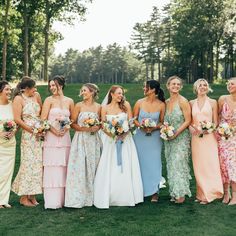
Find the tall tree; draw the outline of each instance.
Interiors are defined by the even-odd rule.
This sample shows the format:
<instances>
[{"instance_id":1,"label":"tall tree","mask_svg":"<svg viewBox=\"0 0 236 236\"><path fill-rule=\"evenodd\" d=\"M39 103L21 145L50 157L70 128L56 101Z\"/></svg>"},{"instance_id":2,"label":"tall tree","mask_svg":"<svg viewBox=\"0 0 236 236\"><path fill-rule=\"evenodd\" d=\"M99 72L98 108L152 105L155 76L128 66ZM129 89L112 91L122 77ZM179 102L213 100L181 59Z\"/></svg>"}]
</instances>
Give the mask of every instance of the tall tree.
<instances>
[{"instance_id":1,"label":"tall tree","mask_svg":"<svg viewBox=\"0 0 236 236\"><path fill-rule=\"evenodd\" d=\"M6 67L7 53L7 49L8 33L8 18L10 6L10 0L6 0L5 2L4 0L5 10L3 25L4 30L3 31L3 40L2 57L2 80L6 80Z\"/></svg>"}]
</instances>

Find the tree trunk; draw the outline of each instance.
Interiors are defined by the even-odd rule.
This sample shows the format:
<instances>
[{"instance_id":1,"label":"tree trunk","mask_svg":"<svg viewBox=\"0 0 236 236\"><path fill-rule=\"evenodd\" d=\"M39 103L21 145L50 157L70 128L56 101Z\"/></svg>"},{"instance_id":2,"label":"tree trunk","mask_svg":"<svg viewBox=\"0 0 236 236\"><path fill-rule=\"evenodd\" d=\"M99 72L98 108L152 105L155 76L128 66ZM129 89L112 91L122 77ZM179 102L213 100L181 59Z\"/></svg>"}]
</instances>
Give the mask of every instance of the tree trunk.
<instances>
[{"instance_id":1,"label":"tree trunk","mask_svg":"<svg viewBox=\"0 0 236 236\"><path fill-rule=\"evenodd\" d=\"M27 5L25 1L24 2L24 9L23 13L24 27L24 75L27 76L28 76L28 49L29 37L28 39L29 33L29 29L28 16Z\"/></svg>"},{"instance_id":2,"label":"tree trunk","mask_svg":"<svg viewBox=\"0 0 236 236\"><path fill-rule=\"evenodd\" d=\"M152 62L150 67L151 71L151 79L154 80L154 63Z\"/></svg>"},{"instance_id":3,"label":"tree trunk","mask_svg":"<svg viewBox=\"0 0 236 236\"><path fill-rule=\"evenodd\" d=\"M216 57L215 72L215 79L218 79L219 67L219 40L217 40L216 47Z\"/></svg>"},{"instance_id":4,"label":"tree trunk","mask_svg":"<svg viewBox=\"0 0 236 236\"><path fill-rule=\"evenodd\" d=\"M44 45L44 81L48 81L48 55L49 51L48 47L49 43L49 34L50 22L50 18L51 20L49 13L49 1L47 0L46 3L46 10L45 8L46 15L45 13L46 17L46 24L44 30L44 38L45 36Z\"/></svg>"},{"instance_id":5,"label":"tree trunk","mask_svg":"<svg viewBox=\"0 0 236 236\"><path fill-rule=\"evenodd\" d=\"M214 68L214 59L213 46L211 46L210 51L210 56L209 54L210 58L210 62L209 75L209 82L212 83L213 82Z\"/></svg>"},{"instance_id":6,"label":"tree trunk","mask_svg":"<svg viewBox=\"0 0 236 236\"><path fill-rule=\"evenodd\" d=\"M148 80L149 71L148 66L148 65L145 61L146 74L146 80Z\"/></svg>"},{"instance_id":7,"label":"tree trunk","mask_svg":"<svg viewBox=\"0 0 236 236\"><path fill-rule=\"evenodd\" d=\"M2 58L2 80L6 80L6 67L7 53L7 49L8 33L8 17L10 5L10 0L7 0L6 2L5 13L4 20L4 24L3 26L4 30L3 37L4 35L3 41Z\"/></svg>"}]
</instances>

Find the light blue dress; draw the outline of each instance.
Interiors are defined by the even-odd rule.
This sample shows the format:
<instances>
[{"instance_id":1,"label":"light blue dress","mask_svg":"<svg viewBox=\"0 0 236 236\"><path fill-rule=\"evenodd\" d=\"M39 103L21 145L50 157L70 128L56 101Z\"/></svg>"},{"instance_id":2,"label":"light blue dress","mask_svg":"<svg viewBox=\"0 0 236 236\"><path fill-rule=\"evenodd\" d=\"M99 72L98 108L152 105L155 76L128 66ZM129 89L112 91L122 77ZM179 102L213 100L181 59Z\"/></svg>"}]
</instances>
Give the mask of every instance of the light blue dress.
<instances>
[{"instance_id":1,"label":"light blue dress","mask_svg":"<svg viewBox=\"0 0 236 236\"><path fill-rule=\"evenodd\" d=\"M134 136L134 140L135 142L139 160L144 191L144 197L149 196L154 194L158 192L162 176L162 168L161 157L162 141L160 138L160 134L159 130L153 131L151 136L145 136L146 133L139 129ZM150 113L140 109L138 120L141 124L142 119L146 118L150 118L158 124L159 120L160 112L154 112Z\"/></svg>"}]
</instances>

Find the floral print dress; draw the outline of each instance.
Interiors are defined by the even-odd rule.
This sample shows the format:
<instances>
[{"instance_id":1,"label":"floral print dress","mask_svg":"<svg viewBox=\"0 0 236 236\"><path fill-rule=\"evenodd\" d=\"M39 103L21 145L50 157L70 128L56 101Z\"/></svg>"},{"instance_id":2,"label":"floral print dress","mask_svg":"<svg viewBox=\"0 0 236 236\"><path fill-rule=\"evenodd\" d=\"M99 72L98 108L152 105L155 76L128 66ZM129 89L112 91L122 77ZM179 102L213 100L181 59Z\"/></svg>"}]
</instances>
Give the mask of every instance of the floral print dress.
<instances>
[{"instance_id":1,"label":"floral print dress","mask_svg":"<svg viewBox=\"0 0 236 236\"><path fill-rule=\"evenodd\" d=\"M190 172L189 162L190 152L190 135L188 129L186 129L174 139L169 141L164 142L165 151L165 155L167 167L167 175L168 179L170 196L177 199L186 195L191 196L189 179L191 179ZM172 112L170 114L167 110L166 112L164 120L168 122L171 125L177 130L181 125L184 121L184 115L178 103L174 107Z\"/></svg>"},{"instance_id":2,"label":"floral print dress","mask_svg":"<svg viewBox=\"0 0 236 236\"><path fill-rule=\"evenodd\" d=\"M95 173L100 159L101 146L100 138L97 131L93 134L87 132L77 131L74 136L72 142L69 158L67 173L66 189L65 200L65 207L81 208L85 206L93 206L93 194ZM98 119L97 113L91 112L80 112L77 123L81 126L84 126L83 121L88 118L94 118Z\"/></svg>"},{"instance_id":3,"label":"floral print dress","mask_svg":"<svg viewBox=\"0 0 236 236\"><path fill-rule=\"evenodd\" d=\"M234 136L226 140L221 140L223 139L218 138L219 146L219 151L220 161L221 171L223 182L224 183L230 183L230 181L236 182L236 134L234 134ZM232 111L229 106L227 102L225 101L223 105L222 111L221 114L221 121L219 122L223 123L225 122L230 124L234 126L236 126L236 108Z\"/></svg>"},{"instance_id":4,"label":"floral print dress","mask_svg":"<svg viewBox=\"0 0 236 236\"><path fill-rule=\"evenodd\" d=\"M28 132L23 129L21 140L21 154L20 167L17 175L13 183L12 187L12 191L20 196L25 195L33 195L42 193L42 176L43 172L42 157L42 145L41 141L37 140L35 136ZM24 98L25 104L22 111L22 118L25 123L33 128L35 124L39 119L40 111L41 109L39 104L31 99L26 97L23 95L21 96Z\"/></svg>"}]
</instances>

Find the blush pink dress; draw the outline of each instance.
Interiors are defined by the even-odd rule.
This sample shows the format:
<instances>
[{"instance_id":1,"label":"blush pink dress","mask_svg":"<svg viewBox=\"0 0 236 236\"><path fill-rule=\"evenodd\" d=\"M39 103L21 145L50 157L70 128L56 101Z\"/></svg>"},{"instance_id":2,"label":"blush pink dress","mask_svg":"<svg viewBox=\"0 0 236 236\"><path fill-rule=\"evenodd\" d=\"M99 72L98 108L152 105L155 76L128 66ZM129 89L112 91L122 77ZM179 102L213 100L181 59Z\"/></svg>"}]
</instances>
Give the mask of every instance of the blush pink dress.
<instances>
[{"instance_id":1,"label":"blush pink dress","mask_svg":"<svg viewBox=\"0 0 236 236\"><path fill-rule=\"evenodd\" d=\"M64 137L56 137L53 133L49 131L46 135L43 150L43 164L44 168L43 177L44 199L45 203L45 209L49 208L54 209L60 208L64 206L65 191L66 179L66 173L69 154L71 143L69 131L65 133ZM55 108L51 108L49 114L48 119L52 125L57 129L60 129L59 123L56 118L63 116L66 117L70 117L70 113L68 109Z\"/></svg>"},{"instance_id":2,"label":"blush pink dress","mask_svg":"<svg viewBox=\"0 0 236 236\"><path fill-rule=\"evenodd\" d=\"M192 140L191 144L192 148L192 155L193 167L196 180L197 191L196 192L196 198L201 201L210 202L216 199L223 197L223 186L220 169L220 164L218 155L218 151L217 140L214 133L209 134L205 134L202 138L197 135L192 135ZM212 108L209 99L207 98L201 110L199 108L196 99L194 102L192 108L192 117L193 121L192 125L199 126L201 121L208 121L212 122Z\"/></svg>"},{"instance_id":3,"label":"blush pink dress","mask_svg":"<svg viewBox=\"0 0 236 236\"><path fill-rule=\"evenodd\" d=\"M221 170L223 181L223 183L230 183L231 181L236 182L236 134L234 134L234 136L226 140L218 139L219 143L219 150L220 160ZM225 101L222 108L221 117L221 122L226 122L236 126L236 108L232 111L229 106L226 100Z\"/></svg>"}]
</instances>

